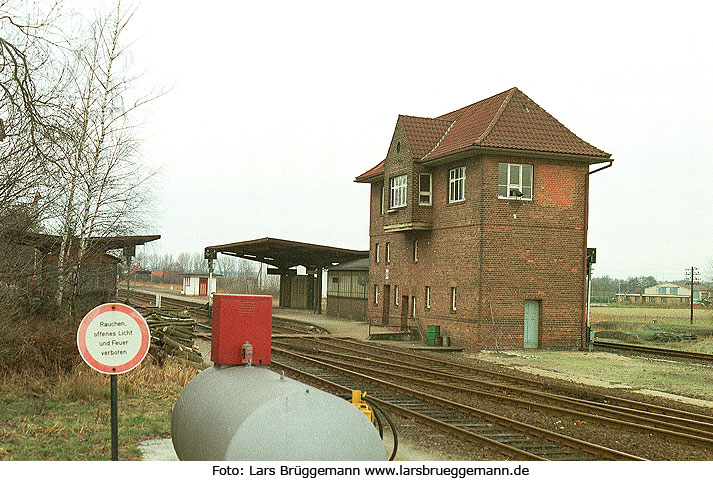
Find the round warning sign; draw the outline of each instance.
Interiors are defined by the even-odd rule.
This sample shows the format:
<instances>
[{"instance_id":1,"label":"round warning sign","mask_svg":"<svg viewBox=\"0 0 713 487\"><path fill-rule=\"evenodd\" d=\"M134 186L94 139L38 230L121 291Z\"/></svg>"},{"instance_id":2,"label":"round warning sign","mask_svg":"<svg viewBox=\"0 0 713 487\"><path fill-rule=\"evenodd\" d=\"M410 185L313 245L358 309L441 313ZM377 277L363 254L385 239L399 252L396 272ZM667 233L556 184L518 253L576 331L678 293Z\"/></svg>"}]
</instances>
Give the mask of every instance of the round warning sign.
<instances>
[{"instance_id":1,"label":"round warning sign","mask_svg":"<svg viewBox=\"0 0 713 487\"><path fill-rule=\"evenodd\" d=\"M80 354L86 363L95 370L107 374L121 374L134 368L144 359L148 351L150 343L150 333L148 325L143 317L134 309L127 305L119 303L107 303L99 306L90 311L82 320L79 327L77 337L77 343Z\"/></svg>"}]
</instances>

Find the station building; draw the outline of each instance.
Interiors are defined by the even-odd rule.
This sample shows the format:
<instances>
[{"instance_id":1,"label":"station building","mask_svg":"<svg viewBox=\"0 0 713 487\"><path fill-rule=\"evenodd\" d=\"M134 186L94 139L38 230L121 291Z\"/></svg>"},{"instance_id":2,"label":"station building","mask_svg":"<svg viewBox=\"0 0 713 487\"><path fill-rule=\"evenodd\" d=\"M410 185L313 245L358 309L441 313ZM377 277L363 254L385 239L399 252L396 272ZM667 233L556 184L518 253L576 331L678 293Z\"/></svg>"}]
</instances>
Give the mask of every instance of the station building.
<instances>
[{"instance_id":1,"label":"station building","mask_svg":"<svg viewBox=\"0 0 713 487\"><path fill-rule=\"evenodd\" d=\"M368 258L368 251L348 249L267 237L258 239L208 246L205 250L241 258L268 265L268 274L280 276L279 293L279 307L297 309L310 309L319 314L322 314L323 276L324 271L347 262ZM305 267L305 274L299 274L296 269L300 266ZM365 295L361 301L367 300Z\"/></svg>"},{"instance_id":2,"label":"station building","mask_svg":"<svg viewBox=\"0 0 713 487\"><path fill-rule=\"evenodd\" d=\"M589 175L612 165L612 155L582 140L516 87L483 100L434 118L399 115L385 159L356 178L356 182L370 184L370 241L368 321L402 329L417 327L424 333L429 325L440 325L441 334L450 336L452 343L476 347L538 348L584 346L587 232Z\"/></svg>"}]
</instances>

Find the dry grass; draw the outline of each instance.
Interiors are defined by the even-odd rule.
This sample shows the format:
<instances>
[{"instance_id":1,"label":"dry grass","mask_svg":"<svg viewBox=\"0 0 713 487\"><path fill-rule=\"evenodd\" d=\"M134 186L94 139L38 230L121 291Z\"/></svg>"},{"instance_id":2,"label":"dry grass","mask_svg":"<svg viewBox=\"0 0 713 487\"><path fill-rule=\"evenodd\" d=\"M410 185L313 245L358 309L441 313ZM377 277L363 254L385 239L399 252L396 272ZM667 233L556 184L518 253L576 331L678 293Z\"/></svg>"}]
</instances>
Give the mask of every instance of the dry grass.
<instances>
[{"instance_id":1,"label":"dry grass","mask_svg":"<svg viewBox=\"0 0 713 487\"><path fill-rule=\"evenodd\" d=\"M673 362L633 355L620 355L608 352L597 352L534 350L510 351L494 354L479 354L477 358L482 358L511 367L515 367L527 372L555 377L566 380L599 386L606 385L635 391L644 389L664 392L681 396L713 401L713 390L710 386L710 367L705 365Z\"/></svg>"},{"instance_id":2,"label":"dry grass","mask_svg":"<svg viewBox=\"0 0 713 487\"><path fill-rule=\"evenodd\" d=\"M595 306L591 308L590 315L592 323L604 322L627 323L651 323L656 319L656 324L690 325L690 308L670 308L636 307ZM713 309L696 307L694 309L694 326L713 326Z\"/></svg>"},{"instance_id":3,"label":"dry grass","mask_svg":"<svg viewBox=\"0 0 713 487\"><path fill-rule=\"evenodd\" d=\"M0 374L14 373L47 374L54 375L71 370L80 360L76 345L76 335L79 322L68 318L47 319L40 316L28 316L22 319L0 321L0 355Z\"/></svg>"},{"instance_id":4,"label":"dry grass","mask_svg":"<svg viewBox=\"0 0 713 487\"><path fill-rule=\"evenodd\" d=\"M28 373L6 374L0 380L0 459L13 460L107 460L110 456L109 402L110 396L109 376L98 373L82 364L54 377ZM142 365L118 378L120 459L140 459L139 443L145 439L164 437L170 433L170 418L173 405L181 390L198 373L194 368L170 359L160 366L148 357Z\"/></svg>"}]
</instances>

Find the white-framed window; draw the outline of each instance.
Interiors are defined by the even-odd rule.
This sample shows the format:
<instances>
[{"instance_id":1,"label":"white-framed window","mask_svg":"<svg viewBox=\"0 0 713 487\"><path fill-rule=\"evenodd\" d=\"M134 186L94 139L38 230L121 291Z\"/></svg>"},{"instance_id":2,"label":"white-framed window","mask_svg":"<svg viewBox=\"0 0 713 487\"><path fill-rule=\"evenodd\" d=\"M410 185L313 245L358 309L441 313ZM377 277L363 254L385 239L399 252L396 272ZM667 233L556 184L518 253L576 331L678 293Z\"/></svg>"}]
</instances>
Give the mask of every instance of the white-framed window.
<instances>
[{"instance_id":1,"label":"white-framed window","mask_svg":"<svg viewBox=\"0 0 713 487\"><path fill-rule=\"evenodd\" d=\"M415 296L411 296L411 305L412 303L411 310L411 316L413 319L416 315L416 301Z\"/></svg>"},{"instance_id":2,"label":"white-framed window","mask_svg":"<svg viewBox=\"0 0 713 487\"><path fill-rule=\"evenodd\" d=\"M499 163L498 172L498 198L532 200L533 188L533 165L519 164Z\"/></svg>"},{"instance_id":3,"label":"white-framed window","mask_svg":"<svg viewBox=\"0 0 713 487\"><path fill-rule=\"evenodd\" d=\"M456 287L451 287L451 311L455 312L457 308L457 291Z\"/></svg>"},{"instance_id":4,"label":"white-framed window","mask_svg":"<svg viewBox=\"0 0 713 487\"><path fill-rule=\"evenodd\" d=\"M390 201L389 208L393 209L407 206L407 175L402 175L391 178L390 185Z\"/></svg>"},{"instance_id":5,"label":"white-framed window","mask_svg":"<svg viewBox=\"0 0 713 487\"><path fill-rule=\"evenodd\" d=\"M376 307L379 303L379 290L378 285L374 285L374 304Z\"/></svg>"},{"instance_id":6,"label":"white-framed window","mask_svg":"<svg viewBox=\"0 0 713 487\"><path fill-rule=\"evenodd\" d=\"M465 166L461 167L455 168L449 171L449 203L463 201L465 200L464 192L465 184Z\"/></svg>"},{"instance_id":7,"label":"white-framed window","mask_svg":"<svg viewBox=\"0 0 713 487\"><path fill-rule=\"evenodd\" d=\"M413 262L418 262L418 240L414 240L413 245Z\"/></svg>"},{"instance_id":8,"label":"white-framed window","mask_svg":"<svg viewBox=\"0 0 713 487\"><path fill-rule=\"evenodd\" d=\"M420 173L419 176L419 206L432 206L432 175L429 173Z\"/></svg>"},{"instance_id":9,"label":"white-framed window","mask_svg":"<svg viewBox=\"0 0 713 487\"><path fill-rule=\"evenodd\" d=\"M379 243L375 243L375 262L378 263L380 262L380 247Z\"/></svg>"},{"instance_id":10,"label":"white-framed window","mask_svg":"<svg viewBox=\"0 0 713 487\"><path fill-rule=\"evenodd\" d=\"M425 301L424 299L426 309L430 309L431 305L431 287L429 286L425 286Z\"/></svg>"},{"instance_id":11,"label":"white-framed window","mask_svg":"<svg viewBox=\"0 0 713 487\"><path fill-rule=\"evenodd\" d=\"M399 293L399 287L397 284L395 287L394 302L395 306L399 307L399 300L400 302Z\"/></svg>"},{"instance_id":12,"label":"white-framed window","mask_svg":"<svg viewBox=\"0 0 713 487\"><path fill-rule=\"evenodd\" d=\"M390 263L391 262L390 257L390 243L388 242L386 242L386 263Z\"/></svg>"}]
</instances>

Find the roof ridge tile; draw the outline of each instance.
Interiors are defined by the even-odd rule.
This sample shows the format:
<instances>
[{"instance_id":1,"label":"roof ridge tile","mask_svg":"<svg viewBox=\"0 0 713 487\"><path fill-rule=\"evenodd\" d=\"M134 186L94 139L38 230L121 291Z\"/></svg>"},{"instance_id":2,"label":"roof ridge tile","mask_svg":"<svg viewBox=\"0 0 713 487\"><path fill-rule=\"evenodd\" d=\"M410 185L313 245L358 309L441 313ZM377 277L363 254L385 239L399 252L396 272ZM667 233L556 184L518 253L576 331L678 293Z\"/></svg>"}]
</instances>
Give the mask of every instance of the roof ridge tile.
<instances>
[{"instance_id":1,"label":"roof ridge tile","mask_svg":"<svg viewBox=\"0 0 713 487\"><path fill-rule=\"evenodd\" d=\"M499 120L502 114L509 103L512 99L515 92L519 91L516 86L510 89L508 94L503 101L500 107L486 129L481 135L473 144L474 145L480 144L492 131Z\"/></svg>"}]
</instances>

